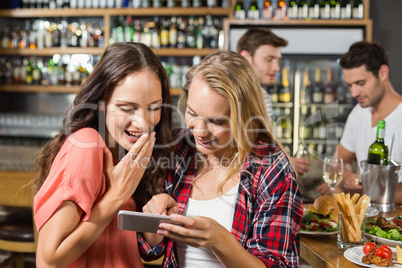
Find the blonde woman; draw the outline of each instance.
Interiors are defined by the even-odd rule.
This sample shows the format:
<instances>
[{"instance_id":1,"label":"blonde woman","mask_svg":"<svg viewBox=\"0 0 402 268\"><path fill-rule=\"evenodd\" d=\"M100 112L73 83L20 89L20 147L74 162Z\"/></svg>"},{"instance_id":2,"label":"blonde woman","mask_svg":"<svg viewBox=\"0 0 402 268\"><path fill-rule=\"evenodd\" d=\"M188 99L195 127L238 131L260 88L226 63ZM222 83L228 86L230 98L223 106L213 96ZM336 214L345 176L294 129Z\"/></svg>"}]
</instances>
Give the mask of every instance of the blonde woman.
<instances>
[{"instance_id":1,"label":"blonde woman","mask_svg":"<svg viewBox=\"0 0 402 268\"><path fill-rule=\"evenodd\" d=\"M295 174L287 156L273 134L264 105L260 85L251 65L241 56L233 52L221 51L207 57L198 65L192 68L186 75L186 82L180 100L180 106L185 110L185 119L188 129L180 130L176 133L177 144L174 158L166 183L165 193L154 196L143 209L144 213L169 214L172 219L186 225L180 226L164 223L160 223L158 233L166 238L156 247L151 248L149 244L154 245L157 240L148 243L140 237L140 252L147 253L150 259L158 256L166 247L165 267L297 267L299 258L299 226L302 215L302 197L295 179Z\"/></svg>"}]
</instances>

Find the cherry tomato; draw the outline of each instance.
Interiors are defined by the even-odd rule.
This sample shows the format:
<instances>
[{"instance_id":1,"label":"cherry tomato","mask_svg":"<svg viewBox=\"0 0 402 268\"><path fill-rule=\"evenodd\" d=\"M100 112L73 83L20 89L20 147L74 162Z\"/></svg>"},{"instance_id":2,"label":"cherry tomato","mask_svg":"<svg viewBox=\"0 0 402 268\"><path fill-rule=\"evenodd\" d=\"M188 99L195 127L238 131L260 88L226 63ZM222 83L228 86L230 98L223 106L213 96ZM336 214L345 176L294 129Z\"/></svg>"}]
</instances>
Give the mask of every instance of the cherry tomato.
<instances>
[{"instance_id":1,"label":"cherry tomato","mask_svg":"<svg viewBox=\"0 0 402 268\"><path fill-rule=\"evenodd\" d=\"M324 229L328 227L330 227L332 226L328 223L324 221L321 221L319 224L320 228Z\"/></svg>"},{"instance_id":2,"label":"cherry tomato","mask_svg":"<svg viewBox=\"0 0 402 268\"><path fill-rule=\"evenodd\" d=\"M374 254L374 255L379 256L385 259L390 259L392 258L392 254L391 254L386 250L388 249L382 248L377 248Z\"/></svg>"},{"instance_id":3,"label":"cherry tomato","mask_svg":"<svg viewBox=\"0 0 402 268\"><path fill-rule=\"evenodd\" d=\"M367 242L363 247L363 251L365 255L369 255L370 253L374 253L376 251L377 245L373 242Z\"/></svg>"},{"instance_id":4,"label":"cherry tomato","mask_svg":"<svg viewBox=\"0 0 402 268\"><path fill-rule=\"evenodd\" d=\"M386 245L382 245L376 249L381 248L385 249L392 257L392 251L390 247Z\"/></svg>"}]
</instances>

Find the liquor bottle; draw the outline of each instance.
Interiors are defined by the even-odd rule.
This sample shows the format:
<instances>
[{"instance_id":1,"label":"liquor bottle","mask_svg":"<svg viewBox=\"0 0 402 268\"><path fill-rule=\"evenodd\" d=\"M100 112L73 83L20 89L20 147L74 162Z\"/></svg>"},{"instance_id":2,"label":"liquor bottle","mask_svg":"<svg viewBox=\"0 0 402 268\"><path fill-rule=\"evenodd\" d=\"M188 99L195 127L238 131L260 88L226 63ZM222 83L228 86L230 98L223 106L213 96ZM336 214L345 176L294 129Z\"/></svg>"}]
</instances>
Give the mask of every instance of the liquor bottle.
<instances>
[{"instance_id":1,"label":"liquor bottle","mask_svg":"<svg viewBox=\"0 0 402 268\"><path fill-rule=\"evenodd\" d=\"M124 28L124 40L125 42L129 42L133 41L134 30L131 24L132 24L132 20L131 16L127 16Z\"/></svg>"},{"instance_id":2,"label":"liquor bottle","mask_svg":"<svg viewBox=\"0 0 402 268\"><path fill-rule=\"evenodd\" d=\"M142 30L141 27L141 21L138 19L136 19L134 25L133 42L137 42L137 43L141 41ZM161 37L162 39L162 36ZM162 43L162 40L161 41ZM168 44L168 41L167 42Z\"/></svg>"},{"instance_id":3,"label":"liquor bottle","mask_svg":"<svg viewBox=\"0 0 402 268\"><path fill-rule=\"evenodd\" d=\"M76 0L70 0L70 8L77 8L78 6L78 1Z\"/></svg>"},{"instance_id":4,"label":"liquor bottle","mask_svg":"<svg viewBox=\"0 0 402 268\"><path fill-rule=\"evenodd\" d=\"M178 23L179 27L177 33L177 47L180 48L185 48L186 46L186 32L185 30L186 26L186 22L184 20L180 19L180 21L178 18Z\"/></svg>"},{"instance_id":5,"label":"liquor bottle","mask_svg":"<svg viewBox=\"0 0 402 268\"><path fill-rule=\"evenodd\" d=\"M119 16L118 21L118 26L116 28L116 38L115 42L123 42L125 41L124 32L124 25L123 27L124 22L124 18L123 16Z\"/></svg>"},{"instance_id":6,"label":"liquor bottle","mask_svg":"<svg viewBox=\"0 0 402 268\"><path fill-rule=\"evenodd\" d=\"M161 0L156 0L152 1L152 7L154 8L158 8L162 7L162 3ZM184 0L183 2L185 2ZM188 1L187 2L188 4Z\"/></svg>"},{"instance_id":7,"label":"liquor bottle","mask_svg":"<svg viewBox=\"0 0 402 268\"><path fill-rule=\"evenodd\" d=\"M303 74L303 82L302 87L300 93L300 103L303 104L307 104L311 103L312 93L313 89L311 85L311 83L309 79L309 75L308 71L304 71Z\"/></svg>"},{"instance_id":8,"label":"liquor bottle","mask_svg":"<svg viewBox=\"0 0 402 268\"><path fill-rule=\"evenodd\" d=\"M149 8L151 5L150 0L142 0L141 3L141 7L144 8Z\"/></svg>"},{"instance_id":9,"label":"liquor bottle","mask_svg":"<svg viewBox=\"0 0 402 268\"><path fill-rule=\"evenodd\" d=\"M177 32L176 17L173 16L170 21L171 23L169 33L169 45L172 49L173 48L177 47Z\"/></svg>"},{"instance_id":10,"label":"liquor bottle","mask_svg":"<svg viewBox=\"0 0 402 268\"><path fill-rule=\"evenodd\" d=\"M43 63L42 60L38 60L35 64L35 61L32 66L32 84L37 85L39 85L41 82L41 68L43 67Z\"/></svg>"},{"instance_id":11,"label":"liquor bottle","mask_svg":"<svg viewBox=\"0 0 402 268\"><path fill-rule=\"evenodd\" d=\"M142 43L150 47L152 46L152 33L151 29L152 25L153 22L146 22L143 28L141 36L141 43Z\"/></svg>"},{"instance_id":12,"label":"liquor bottle","mask_svg":"<svg viewBox=\"0 0 402 268\"><path fill-rule=\"evenodd\" d=\"M341 3L340 18L343 19L351 19L352 13L352 8L350 0L343 0Z\"/></svg>"},{"instance_id":13,"label":"liquor bottle","mask_svg":"<svg viewBox=\"0 0 402 268\"><path fill-rule=\"evenodd\" d=\"M259 11L256 0L252 0L249 8L247 12L247 18L249 19L253 19L258 20L260 15L259 16Z\"/></svg>"},{"instance_id":14,"label":"liquor bottle","mask_svg":"<svg viewBox=\"0 0 402 268\"><path fill-rule=\"evenodd\" d=\"M285 20L283 19L287 18L287 6L286 1L282 0L278 0L277 2L277 6L276 6L274 19L277 20Z\"/></svg>"},{"instance_id":15,"label":"liquor bottle","mask_svg":"<svg viewBox=\"0 0 402 268\"><path fill-rule=\"evenodd\" d=\"M204 40L204 47L207 48L216 48L218 44L217 45L218 32L216 28L214 27L211 15L207 15L206 18L206 24L203 30L202 29L202 33Z\"/></svg>"},{"instance_id":16,"label":"liquor bottle","mask_svg":"<svg viewBox=\"0 0 402 268\"><path fill-rule=\"evenodd\" d=\"M330 1L328 0L321 0L320 3L320 18L323 19L330 19Z\"/></svg>"},{"instance_id":17,"label":"liquor bottle","mask_svg":"<svg viewBox=\"0 0 402 268\"><path fill-rule=\"evenodd\" d=\"M167 0L167 7L172 8L176 6L176 1L174 0Z\"/></svg>"},{"instance_id":18,"label":"liquor bottle","mask_svg":"<svg viewBox=\"0 0 402 268\"><path fill-rule=\"evenodd\" d=\"M181 7L186 8L190 6L190 1L188 0L181 0Z\"/></svg>"},{"instance_id":19,"label":"liquor bottle","mask_svg":"<svg viewBox=\"0 0 402 268\"><path fill-rule=\"evenodd\" d=\"M324 114L324 107L322 107L320 112L321 116L321 120L318 124L318 139L322 139L323 140L327 138L327 126Z\"/></svg>"},{"instance_id":20,"label":"liquor bottle","mask_svg":"<svg viewBox=\"0 0 402 268\"><path fill-rule=\"evenodd\" d=\"M285 118L283 119L282 120L282 138L289 139L291 139L292 135L292 121L290 115L290 108L285 108L284 110L285 114Z\"/></svg>"},{"instance_id":21,"label":"liquor bottle","mask_svg":"<svg viewBox=\"0 0 402 268\"><path fill-rule=\"evenodd\" d=\"M190 48L194 48L196 47L195 38L195 34L194 19L194 15L192 15L189 17L188 24L186 39L186 46Z\"/></svg>"},{"instance_id":22,"label":"liquor bottle","mask_svg":"<svg viewBox=\"0 0 402 268\"><path fill-rule=\"evenodd\" d=\"M352 12L352 15L354 19L363 19L364 13L364 11L363 0L354 0L354 4Z\"/></svg>"},{"instance_id":23,"label":"liquor bottle","mask_svg":"<svg viewBox=\"0 0 402 268\"><path fill-rule=\"evenodd\" d=\"M339 0L331 0L330 3L330 18L333 19L340 19L340 5Z\"/></svg>"},{"instance_id":24,"label":"liquor bottle","mask_svg":"<svg viewBox=\"0 0 402 268\"><path fill-rule=\"evenodd\" d=\"M276 138L281 139L282 137L282 126L281 122L282 118L281 110L279 107L275 107L273 110L273 114L274 120L272 120L272 125Z\"/></svg>"},{"instance_id":25,"label":"liquor bottle","mask_svg":"<svg viewBox=\"0 0 402 268\"><path fill-rule=\"evenodd\" d=\"M36 4L35 8L39 9L43 8L43 0L36 0Z\"/></svg>"},{"instance_id":26,"label":"liquor bottle","mask_svg":"<svg viewBox=\"0 0 402 268\"><path fill-rule=\"evenodd\" d=\"M151 43L153 48L158 49L162 48L161 47L160 32L159 20L156 15L154 18L154 22L152 24L151 22L150 28L152 32L152 39Z\"/></svg>"},{"instance_id":27,"label":"liquor bottle","mask_svg":"<svg viewBox=\"0 0 402 268\"><path fill-rule=\"evenodd\" d=\"M262 18L265 19L269 20L273 19L273 8L272 1L270 0L265 0L264 3L262 13Z\"/></svg>"},{"instance_id":28,"label":"liquor bottle","mask_svg":"<svg viewBox=\"0 0 402 268\"><path fill-rule=\"evenodd\" d=\"M79 43L80 47L85 48L89 47L88 46L88 42L89 36L87 28L87 25L83 22L82 21L80 27L81 33L81 37L79 41Z\"/></svg>"},{"instance_id":29,"label":"liquor bottle","mask_svg":"<svg viewBox=\"0 0 402 268\"><path fill-rule=\"evenodd\" d=\"M206 3L208 8L213 8L218 6L217 0L207 0Z\"/></svg>"},{"instance_id":30,"label":"liquor bottle","mask_svg":"<svg viewBox=\"0 0 402 268\"><path fill-rule=\"evenodd\" d=\"M266 85L266 90L268 93L271 99L272 103L277 103L278 101L278 91L275 79L272 84L267 86Z\"/></svg>"},{"instance_id":31,"label":"liquor bottle","mask_svg":"<svg viewBox=\"0 0 402 268\"><path fill-rule=\"evenodd\" d=\"M327 68L327 76L325 88L324 95L324 103L331 103L335 101L335 85L332 76L332 68L328 67L330 68Z\"/></svg>"},{"instance_id":32,"label":"liquor bottle","mask_svg":"<svg viewBox=\"0 0 402 268\"><path fill-rule=\"evenodd\" d=\"M195 32L196 36L196 48L198 49L202 49L204 46L204 37L202 33L203 31L204 25L204 21L203 17L199 17L197 21L197 24Z\"/></svg>"},{"instance_id":33,"label":"liquor bottle","mask_svg":"<svg viewBox=\"0 0 402 268\"><path fill-rule=\"evenodd\" d=\"M315 74L313 90L313 98L312 98L314 103L323 103L323 99L324 95L323 85L321 79L321 72L320 68L316 68L315 70Z\"/></svg>"},{"instance_id":34,"label":"liquor bottle","mask_svg":"<svg viewBox=\"0 0 402 268\"><path fill-rule=\"evenodd\" d=\"M308 14L309 8L308 4L306 0L300 0L298 7L298 13L297 17L300 19L307 19L309 17Z\"/></svg>"},{"instance_id":35,"label":"liquor bottle","mask_svg":"<svg viewBox=\"0 0 402 268\"><path fill-rule=\"evenodd\" d=\"M214 24L214 25L218 33L218 49L223 50L224 48L225 34L222 25L222 21L216 18L215 17Z\"/></svg>"},{"instance_id":36,"label":"liquor bottle","mask_svg":"<svg viewBox=\"0 0 402 268\"><path fill-rule=\"evenodd\" d=\"M163 20L162 23L160 34L161 43L161 47L165 48L169 47L169 31L168 22L167 20Z\"/></svg>"},{"instance_id":37,"label":"liquor bottle","mask_svg":"<svg viewBox=\"0 0 402 268\"><path fill-rule=\"evenodd\" d=\"M29 2L30 4L29 0L22 0L22 8L26 9L29 8Z\"/></svg>"},{"instance_id":38,"label":"liquor bottle","mask_svg":"<svg viewBox=\"0 0 402 268\"><path fill-rule=\"evenodd\" d=\"M36 1L34 0L29 0L29 8L32 9L36 8Z\"/></svg>"},{"instance_id":39,"label":"liquor bottle","mask_svg":"<svg viewBox=\"0 0 402 268\"><path fill-rule=\"evenodd\" d=\"M241 20L245 19L246 16L245 11L242 0L237 0L235 7L235 12L234 16L236 20L237 19Z\"/></svg>"},{"instance_id":40,"label":"liquor bottle","mask_svg":"<svg viewBox=\"0 0 402 268\"><path fill-rule=\"evenodd\" d=\"M282 70L282 81L278 88L279 96L279 102L287 103L290 102L291 97L290 95L289 82L288 78L289 70L287 67L283 67Z\"/></svg>"},{"instance_id":41,"label":"liquor bottle","mask_svg":"<svg viewBox=\"0 0 402 268\"><path fill-rule=\"evenodd\" d=\"M302 107L301 105L301 115L300 119L299 136L300 139L303 140L311 139L312 132L311 125L307 122L306 122L309 116L308 109L308 107L303 105Z\"/></svg>"},{"instance_id":42,"label":"liquor bottle","mask_svg":"<svg viewBox=\"0 0 402 268\"><path fill-rule=\"evenodd\" d=\"M319 19L320 15L320 7L318 1L319 0L311 0L309 6L309 10L308 14L310 19Z\"/></svg>"},{"instance_id":43,"label":"liquor bottle","mask_svg":"<svg viewBox=\"0 0 402 268\"><path fill-rule=\"evenodd\" d=\"M33 62L32 58L29 58L26 63L26 69L25 67L26 72L26 76L25 83L29 85L31 85L33 83L32 70L33 72L32 63Z\"/></svg>"},{"instance_id":44,"label":"liquor bottle","mask_svg":"<svg viewBox=\"0 0 402 268\"><path fill-rule=\"evenodd\" d=\"M296 0L290 0L289 2L289 6L287 11L287 15L289 19L297 19L298 17L298 4Z\"/></svg>"},{"instance_id":45,"label":"liquor bottle","mask_svg":"<svg viewBox=\"0 0 402 268\"><path fill-rule=\"evenodd\" d=\"M368 164L381 165L387 165L388 161L388 148L384 141L385 131L385 121L383 120L378 120L377 124L377 128L376 141L369 147L367 161Z\"/></svg>"},{"instance_id":46,"label":"liquor bottle","mask_svg":"<svg viewBox=\"0 0 402 268\"><path fill-rule=\"evenodd\" d=\"M132 7L135 8L140 8L141 6L141 0L133 0L132 3Z\"/></svg>"}]
</instances>

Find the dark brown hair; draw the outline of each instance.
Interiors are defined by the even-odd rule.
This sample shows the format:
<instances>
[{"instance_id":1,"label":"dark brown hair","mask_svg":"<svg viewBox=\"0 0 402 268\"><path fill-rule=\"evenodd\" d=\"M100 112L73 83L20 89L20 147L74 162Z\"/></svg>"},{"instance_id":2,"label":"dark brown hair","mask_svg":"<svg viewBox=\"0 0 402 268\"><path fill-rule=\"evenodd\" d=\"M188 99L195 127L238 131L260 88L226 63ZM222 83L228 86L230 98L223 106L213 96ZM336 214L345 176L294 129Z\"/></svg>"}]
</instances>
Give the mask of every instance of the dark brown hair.
<instances>
[{"instance_id":1,"label":"dark brown hair","mask_svg":"<svg viewBox=\"0 0 402 268\"><path fill-rule=\"evenodd\" d=\"M376 42L370 43L366 41L361 41L355 43L351 45L348 52L343 55L340 60L340 64L342 68L346 69L357 68L364 65L368 71L372 72L375 77L378 78L378 73L381 66L385 65L389 66L390 64L389 56L385 48L380 44Z\"/></svg>"},{"instance_id":2,"label":"dark brown hair","mask_svg":"<svg viewBox=\"0 0 402 268\"><path fill-rule=\"evenodd\" d=\"M100 113L102 109L100 108L107 100L111 93L118 84L129 75L146 69L155 74L161 83L163 102L160 123L155 126L156 138L156 143L150 163L133 197L137 205L137 209L141 209L144 204L149 200L152 195L159 193L163 186L163 182L166 175L166 169L162 167L160 161L155 161L169 155L171 149L167 146L156 146L161 145L171 144L172 140L171 127L171 110L170 108L171 100L167 74L160 62L149 47L141 43L127 42L123 43L119 42L111 45L107 47L98 63L96 65L93 72L77 94L72 105L63 121L63 126L58 135L44 146L40 155L37 159L35 165L35 169L37 176L34 181L36 187L36 191L38 191L48 176L51 166L55 158L68 136L77 131L83 128L90 127L100 132L99 127L105 124L104 119Z\"/></svg>"},{"instance_id":3,"label":"dark brown hair","mask_svg":"<svg viewBox=\"0 0 402 268\"><path fill-rule=\"evenodd\" d=\"M270 45L276 47L284 47L288 45L288 41L274 34L270 29L259 27L249 28L245 34L239 39L237 46L237 52L240 53L243 49L249 52L252 57L259 46L266 45Z\"/></svg>"}]
</instances>

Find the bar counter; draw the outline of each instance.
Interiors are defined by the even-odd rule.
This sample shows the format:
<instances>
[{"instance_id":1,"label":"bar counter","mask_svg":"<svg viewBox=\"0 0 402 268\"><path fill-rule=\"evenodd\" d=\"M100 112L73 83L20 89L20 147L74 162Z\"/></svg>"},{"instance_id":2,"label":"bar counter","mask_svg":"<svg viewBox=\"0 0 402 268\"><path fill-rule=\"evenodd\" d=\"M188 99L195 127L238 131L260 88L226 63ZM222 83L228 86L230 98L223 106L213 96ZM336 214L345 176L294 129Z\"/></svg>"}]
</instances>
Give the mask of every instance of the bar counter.
<instances>
[{"instance_id":1,"label":"bar counter","mask_svg":"<svg viewBox=\"0 0 402 268\"><path fill-rule=\"evenodd\" d=\"M301 249L300 256L313 267L343 267L341 268L350 267L363 267L353 263L346 259L343 255L344 250L337 250L337 238L336 234L327 236L316 236L301 234L301 240L300 245ZM402 215L402 209L399 205L395 205L397 209L393 212L385 213L380 212L380 215L384 217L394 217L398 215ZM313 204L304 204L304 207L307 208Z\"/></svg>"}]
</instances>

